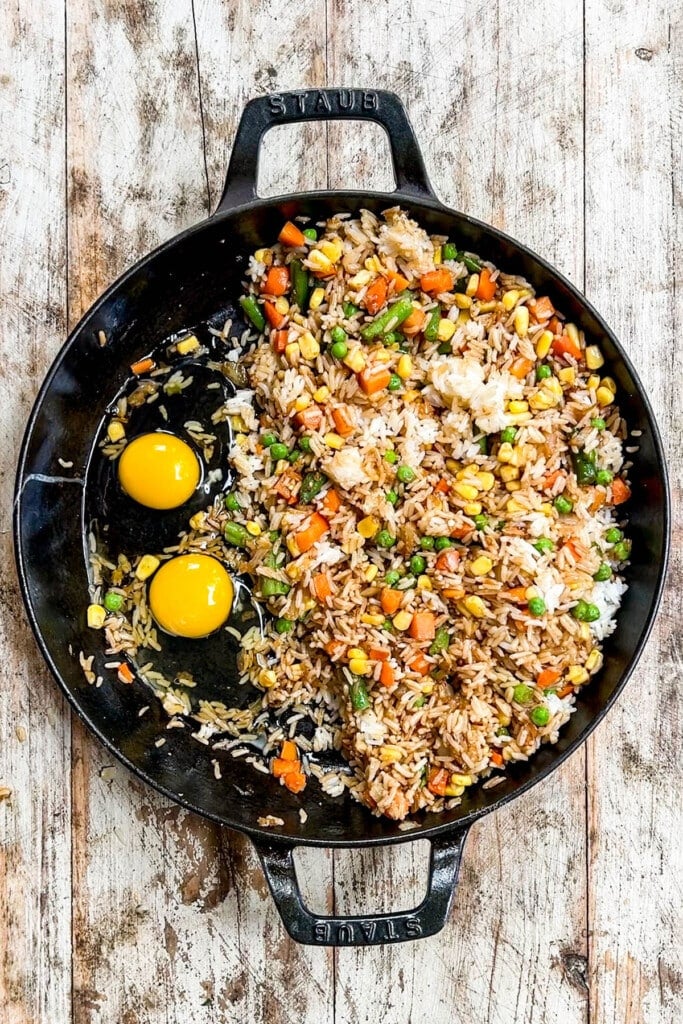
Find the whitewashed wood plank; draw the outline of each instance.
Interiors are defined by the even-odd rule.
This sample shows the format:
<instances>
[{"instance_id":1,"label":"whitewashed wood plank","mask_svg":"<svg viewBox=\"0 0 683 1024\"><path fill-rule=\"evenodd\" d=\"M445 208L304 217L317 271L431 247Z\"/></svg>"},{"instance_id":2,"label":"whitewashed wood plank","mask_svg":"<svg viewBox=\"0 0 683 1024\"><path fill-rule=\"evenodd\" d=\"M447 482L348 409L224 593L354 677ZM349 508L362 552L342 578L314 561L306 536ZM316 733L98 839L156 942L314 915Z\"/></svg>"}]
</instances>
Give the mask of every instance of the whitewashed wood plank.
<instances>
[{"instance_id":1,"label":"whitewashed wood plank","mask_svg":"<svg viewBox=\"0 0 683 1024\"><path fill-rule=\"evenodd\" d=\"M682 480L680 382L683 377L683 352L678 331L683 311L681 291L683 228L681 134L683 130L683 26L678 3L618 5L591 0L586 4L586 167L586 290L621 337L646 385L667 443L675 512L673 558L664 605L647 652L624 695L590 743L588 761L590 834L589 901L591 906L590 961L591 1019L605 1024L673 1024L683 1019L680 942L683 926L683 863L678 824L683 816L683 796L677 772L682 739L683 698L680 690L682 589L681 500Z\"/></svg>"},{"instance_id":2,"label":"whitewashed wood plank","mask_svg":"<svg viewBox=\"0 0 683 1024\"><path fill-rule=\"evenodd\" d=\"M499 226L538 249L579 282L582 270L582 28L580 10L567 9L561 23L552 4L538 0L522 19L517 6L506 1L485 5L388 2L379 18L376 6L332 1L329 6L328 82L346 86L363 82L397 91L404 98L423 149L433 185L447 203ZM579 753L551 782L475 828L467 844L458 894L449 924L439 937L404 946L337 953L336 1019L340 1023L381 1018L387 1024L424 1019L500 1022L585 1021L588 999L583 980L586 953L584 759ZM425 878L424 860L407 845L392 852L335 854L337 911L366 910L388 905L407 889L416 897L415 882ZM347 167L354 166L378 187L391 185L385 164L378 170L373 151L360 153L369 136L336 124L330 128L330 172L333 185L348 185Z\"/></svg>"},{"instance_id":3,"label":"whitewashed wood plank","mask_svg":"<svg viewBox=\"0 0 683 1024\"><path fill-rule=\"evenodd\" d=\"M69 788L70 728L68 713L44 667L23 614L13 564L11 525L13 480L22 432L41 378L63 338L66 320L64 181L64 64L63 5L52 0L21 1L0 7L0 323L0 375L2 379L0 474L0 649L0 786L12 792L0 806L0 1018L9 1024L67 1024L71 1019L71 853Z\"/></svg>"}]
</instances>

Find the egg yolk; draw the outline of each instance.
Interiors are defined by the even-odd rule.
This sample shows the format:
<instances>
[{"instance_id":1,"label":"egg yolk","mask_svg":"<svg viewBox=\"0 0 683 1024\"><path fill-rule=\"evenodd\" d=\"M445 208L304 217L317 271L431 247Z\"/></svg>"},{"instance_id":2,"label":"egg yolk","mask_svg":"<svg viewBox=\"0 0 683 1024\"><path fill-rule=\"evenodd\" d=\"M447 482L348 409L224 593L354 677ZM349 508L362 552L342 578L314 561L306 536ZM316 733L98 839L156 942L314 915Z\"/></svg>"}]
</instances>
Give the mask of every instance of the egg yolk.
<instances>
[{"instance_id":1,"label":"egg yolk","mask_svg":"<svg viewBox=\"0 0 683 1024\"><path fill-rule=\"evenodd\" d=\"M164 510L178 507L188 500L197 486L200 476L200 467L196 455L188 444L176 436L162 432L143 434L134 439L124 449L118 462L118 477L123 490L136 502L151 509Z\"/></svg>"},{"instance_id":2,"label":"egg yolk","mask_svg":"<svg viewBox=\"0 0 683 1024\"><path fill-rule=\"evenodd\" d=\"M149 587L149 604L153 617L161 628L169 633L186 638L202 638L217 630L227 619L233 603L234 590L232 582L226 570L215 558L202 554L189 554L176 557L163 564L156 572Z\"/></svg>"}]
</instances>

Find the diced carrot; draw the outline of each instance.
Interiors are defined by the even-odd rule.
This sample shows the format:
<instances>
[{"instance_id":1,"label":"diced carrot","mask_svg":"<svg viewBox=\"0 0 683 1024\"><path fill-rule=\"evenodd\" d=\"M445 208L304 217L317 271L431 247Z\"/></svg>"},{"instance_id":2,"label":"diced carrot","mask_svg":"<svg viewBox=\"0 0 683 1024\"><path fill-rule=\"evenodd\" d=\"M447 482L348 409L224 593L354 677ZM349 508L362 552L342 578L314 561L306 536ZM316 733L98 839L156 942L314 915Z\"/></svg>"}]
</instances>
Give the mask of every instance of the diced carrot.
<instances>
[{"instance_id":1,"label":"diced carrot","mask_svg":"<svg viewBox=\"0 0 683 1024\"><path fill-rule=\"evenodd\" d=\"M534 365L532 361L523 357L519 357L511 364L510 373L519 380L523 380L533 368Z\"/></svg>"},{"instance_id":2,"label":"diced carrot","mask_svg":"<svg viewBox=\"0 0 683 1024\"><path fill-rule=\"evenodd\" d=\"M317 599L320 603L324 603L328 598L332 596L332 590L329 576L325 571L312 575L311 581Z\"/></svg>"},{"instance_id":3,"label":"diced carrot","mask_svg":"<svg viewBox=\"0 0 683 1024\"><path fill-rule=\"evenodd\" d=\"M436 629L436 624L435 615L429 611L419 611L414 614L409 629L410 636L417 641L434 640Z\"/></svg>"},{"instance_id":4,"label":"diced carrot","mask_svg":"<svg viewBox=\"0 0 683 1024\"><path fill-rule=\"evenodd\" d=\"M274 303L267 300L264 303L264 310L266 318L271 327L276 329L281 327L284 323L286 319L286 316L278 311Z\"/></svg>"},{"instance_id":5,"label":"diced carrot","mask_svg":"<svg viewBox=\"0 0 683 1024\"><path fill-rule=\"evenodd\" d=\"M462 599L465 595L465 590L461 587L457 587L453 588L443 588L440 594L447 599L456 601Z\"/></svg>"},{"instance_id":6,"label":"diced carrot","mask_svg":"<svg viewBox=\"0 0 683 1024\"><path fill-rule=\"evenodd\" d=\"M489 301L493 299L496 289L496 283L491 280L491 272L487 267L483 267L479 274L479 280L475 295L479 299L483 301Z\"/></svg>"},{"instance_id":7,"label":"diced carrot","mask_svg":"<svg viewBox=\"0 0 683 1024\"><path fill-rule=\"evenodd\" d=\"M306 775L300 771L292 772L284 776L284 786L291 792L296 794L302 791L306 787L307 779Z\"/></svg>"},{"instance_id":8,"label":"diced carrot","mask_svg":"<svg viewBox=\"0 0 683 1024\"><path fill-rule=\"evenodd\" d=\"M624 503L631 497L631 491L621 478L615 477L611 484L612 504L617 505Z\"/></svg>"},{"instance_id":9,"label":"diced carrot","mask_svg":"<svg viewBox=\"0 0 683 1024\"><path fill-rule=\"evenodd\" d=\"M322 411L318 405L312 405L295 414L294 419L296 425L308 430L317 430L320 426L322 422Z\"/></svg>"},{"instance_id":10,"label":"diced carrot","mask_svg":"<svg viewBox=\"0 0 683 1024\"><path fill-rule=\"evenodd\" d=\"M438 796L444 796L449 780L449 773L444 769L432 769L429 774L427 786L432 793Z\"/></svg>"},{"instance_id":11,"label":"diced carrot","mask_svg":"<svg viewBox=\"0 0 683 1024\"><path fill-rule=\"evenodd\" d=\"M552 343L552 350L554 354L560 356L569 355L579 362L583 356L583 352L579 344L566 334L564 334L555 338Z\"/></svg>"},{"instance_id":12,"label":"diced carrot","mask_svg":"<svg viewBox=\"0 0 683 1024\"><path fill-rule=\"evenodd\" d=\"M300 229L289 220L283 226L279 234L278 239L282 244L288 247L300 247L304 245L306 241L305 237Z\"/></svg>"},{"instance_id":13,"label":"diced carrot","mask_svg":"<svg viewBox=\"0 0 683 1024\"><path fill-rule=\"evenodd\" d=\"M301 477L299 473L290 468L279 476L273 488L274 493L281 497L289 504L296 504L297 497L301 482Z\"/></svg>"},{"instance_id":14,"label":"diced carrot","mask_svg":"<svg viewBox=\"0 0 683 1024\"><path fill-rule=\"evenodd\" d=\"M453 275L446 267L441 267L433 271L428 272L421 276L420 281L421 290L429 294L438 294L452 290L453 286Z\"/></svg>"},{"instance_id":15,"label":"diced carrot","mask_svg":"<svg viewBox=\"0 0 683 1024\"><path fill-rule=\"evenodd\" d=\"M368 313L375 315L385 303L387 294L387 280L384 276L379 276L368 286L363 303Z\"/></svg>"},{"instance_id":16,"label":"diced carrot","mask_svg":"<svg viewBox=\"0 0 683 1024\"><path fill-rule=\"evenodd\" d=\"M448 493L450 490L450 486L449 481L442 477L435 486L435 490L441 493Z\"/></svg>"},{"instance_id":17,"label":"diced carrot","mask_svg":"<svg viewBox=\"0 0 683 1024\"><path fill-rule=\"evenodd\" d=\"M526 603L527 601L526 593L527 587L523 586L519 586L502 592L502 596L506 597L510 600L516 603Z\"/></svg>"},{"instance_id":18,"label":"diced carrot","mask_svg":"<svg viewBox=\"0 0 683 1024\"><path fill-rule=\"evenodd\" d=\"M394 288L394 294L397 294L405 290L408 286L409 282L403 275L396 271L390 270L385 272L387 277L390 282L393 282Z\"/></svg>"},{"instance_id":19,"label":"diced carrot","mask_svg":"<svg viewBox=\"0 0 683 1024\"><path fill-rule=\"evenodd\" d=\"M342 504L341 499L338 493L334 488L330 488L325 494L320 505L325 511L331 515L333 515L338 511Z\"/></svg>"},{"instance_id":20,"label":"diced carrot","mask_svg":"<svg viewBox=\"0 0 683 1024\"><path fill-rule=\"evenodd\" d=\"M453 573L457 571L460 563L460 553L454 548L448 548L439 554L436 560L435 566L438 572Z\"/></svg>"},{"instance_id":21,"label":"diced carrot","mask_svg":"<svg viewBox=\"0 0 683 1024\"><path fill-rule=\"evenodd\" d=\"M288 267L284 266L271 266L268 271L261 287L261 292L267 294L279 297L284 295L289 290L290 282L290 275Z\"/></svg>"},{"instance_id":22,"label":"diced carrot","mask_svg":"<svg viewBox=\"0 0 683 1024\"><path fill-rule=\"evenodd\" d=\"M593 513L597 512L605 503L607 497L605 489L602 487L595 487L593 498L589 507L590 512Z\"/></svg>"},{"instance_id":23,"label":"diced carrot","mask_svg":"<svg viewBox=\"0 0 683 1024\"><path fill-rule=\"evenodd\" d=\"M554 307L548 296L542 296L528 302L530 311L537 322L548 320L555 312Z\"/></svg>"},{"instance_id":24,"label":"diced carrot","mask_svg":"<svg viewBox=\"0 0 683 1024\"><path fill-rule=\"evenodd\" d=\"M389 651L385 649L374 648L370 648L368 653L370 660L379 661L383 662L387 661L390 655Z\"/></svg>"},{"instance_id":25,"label":"diced carrot","mask_svg":"<svg viewBox=\"0 0 683 1024\"><path fill-rule=\"evenodd\" d=\"M551 668L545 668L537 675L537 685L542 688L549 688L560 678L561 674L559 670Z\"/></svg>"},{"instance_id":26,"label":"diced carrot","mask_svg":"<svg viewBox=\"0 0 683 1024\"><path fill-rule=\"evenodd\" d=\"M293 772L297 772L300 768L300 760L284 759L280 756L273 759L271 766L271 773L277 778L284 778Z\"/></svg>"},{"instance_id":27,"label":"diced carrot","mask_svg":"<svg viewBox=\"0 0 683 1024\"><path fill-rule=\"evenodd\" d=\"M297 547L301 553L305 553L327 533L329 529L329 525L326 519L315 511L309 518L304 528L297 532L294 536L294 540Z\"/></svg>"},{"instance_id":28,"label":"diced carrot","mask_svg":"<svg viewBox=\"0 0 683 1024\"><path fill-rule=\"evenodd\" d=\"M384 662L381 667L379 680L382 685L386 687L392 686L395 680L395 675L393 667L388 662Z\"/></svg>"},{"instance_id":29,"label":"diced carrot","mask_svg":"<svg viewBox=\"0 0 683 1024\"><path fill-rule=\"evenodd\" d=\"M298 749L295 743L290 740L284 740L281 747L280 758L285 761L294 762L298 762L299 760Z\"/></svg>"},{"instance_id":30,"label":"diced carrot","mask_svg":"<svg viewBox=\"0 0 683 1024\"><path fill-rule=\"evenodd\" d=\"M409 336L417 334L424 326L426 319L426 315L420 308L414 308L407 318L403 321L402 328L403 333Z\"/></svg>"},{"instance_id":31,"label":"diced carrot","mask_svg":"<svg viewBox=\"0 0 683 1024\"><path fill-rule=\"evenodd\" d=\"M390 615L397 611L400 606L402 598L402 592L385 586L381 591L380 600L381 607L385 614Z\"/></svg>"},{"instance_id":32,"label":"diced carrot","mask_svg":"<svg viewBox=\"0 0 683 1024\"><path fill-rule=\"evenodd\" d=\"M472 527L465 525L454 527L449 536L453 539L463 539L466 535L472 531Z\"/></svg>"},{"instance_id":33,"label":"diced carrot","mask_svg":"<svg viewBox=\"0 0 683 1024\"><path fill-rule=\"evenodd\" d=\"M329 657L334 659L340 656L343 652L346 646L343 642L336 640L330 640L325 646L325 650Z\"/></svg>"},{"instance_id":34,"label":"diced carrot","mask_svg":"<svg viewBox=\"0 0 683 1024\"><path fill-rule=\"evenodd\" d=\"M130 685L134 682L134 675L128 665L124 662L119 665L117 672L117 675L120 682Z\"/></svg>"},{"instance_id":35,"label":"diced carrot","mask_svg":"<svg viewBox=\"0 0 683 1024\"><path fill-rule=\"evenodd\" d=\"M580 549L577 544L574 540L570 538L564 542L563 546L563 550L567 549L576 561L580 561L583 557L583 553Z\"/></svg>"},{"instance_id":36,"label":"diced carrot","mask_svg":"<svg viewBox=\"0 0 683 1024\"><path fill-rule=\"evenodd\" d=\"M155 368L155 361L148 357L133 363L130 367L131 372L136 375L141 375Z\"/></svg>"},{"instance_id":37,"label":"diced carrot","mask_svg":"<svg viewBox=\"0 0 683 1024\"><path fill-rule=\"evenodd\" d=\"M367 367L358 374L358 381L363 392L369 396L373 395L387 388L391 378L391 373L384 363L375 363Z\"/></svg>"},{"instance_id":38,"label":"diced carrot","mask_svg":"<svg viewBox=\"0 0 683 1024\"><path fill-rule=\"evenodd\" d=\"M548 323L547 328L555 335L560 335L563 329L563 324L561 320L556 316L552 316Z\"/></svg>"},{"instance_id":39,"label":"diced carrot","mask_svg":"<svg viewBox=\"0 0 683 1024\"><path fill-rule=\"evenodd\" d=\"M501 753L497 751L493 750L490 753L490 758L491 762L497 766L501 766L503 763L503 757Z\"/></svg>"},{"instance_id":40,"label":"diced carrot","mask_svg":"<svg viewBox=\"0 0 683 1024\"><path fill-rule=\"evenodd\" d=\"M563 688L558 691L557 696L561 699L569 695L574 691L574 687L570 684L566 684Z\"/></svg>"},{"instance_id":41,"label":"diced carrot","mask_svg":"<svg viewBox=\"0 0 683 1024\"><path fill-rule=\"evenodd\" d=\"M288 330L276 330L271 332L270 338L273 349L278 354L284 353L286 346L288 342L289 332Z\"/></svg>"},{"instance_id":42,"label":"diced carrot","mask_svg":"<svg viewBox=\"0 0 683 1024\"><path fill-rule=\"evenodd\" d=\"M543 477L541 483L543 488L547 490L551 489L559 479L565 476L564 470L558 469L547 474Z\"/></svg>"},{"instance_id":43,"label":"diced carrot","mask_svg":"<svg viewBox=\"0 0 683 1024\"><path fill-rule=\"evenodd\" d=\"M426 675L429 673L431 666L422 652L420 652L408 663L408 667L413 671L422 676Z\"/></svg>"},{"instance_id":44,"label":"diced carrot","mask_svg":"<svg viewBox=\"0 0 683 1024\"><path fill-rule=\"evenodd\" d=\"M344 405L339 405L332 409L332 416L335 426L336 432L342 437L348 437L355 429L354 424L350 417L348 407Z\"/></svg>"}]
</instances>

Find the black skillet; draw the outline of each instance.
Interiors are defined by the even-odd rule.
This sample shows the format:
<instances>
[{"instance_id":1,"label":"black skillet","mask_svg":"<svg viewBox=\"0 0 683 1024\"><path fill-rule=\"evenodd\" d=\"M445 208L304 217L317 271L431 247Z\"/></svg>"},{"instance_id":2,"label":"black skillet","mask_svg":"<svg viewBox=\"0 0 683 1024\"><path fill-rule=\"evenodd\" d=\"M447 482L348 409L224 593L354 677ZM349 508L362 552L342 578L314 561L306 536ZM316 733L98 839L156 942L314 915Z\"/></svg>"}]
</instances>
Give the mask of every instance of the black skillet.
<instances>
[{"instance_id":1,"label":"black skillet","mask_svg":"<svg viewBox=\"0 0 683 1024\"><path fill-rule=\"evenodd\" d=\"M400 100L384 91L327 89L266 96L247 104L237 132L223 195L213 217L173 238L124 274L94 305L70 336L43 384L26 431L17 476L15 530L18 571L30 621L46 661L76 711L113 754L150 785L187 808L252 837L286 929L298 942L331 945L373 944L428 936L440 930L447 918L468 829L475 820L543 780L581 744L607 712L634 669L651 628L661 594L669 543L669 499L664 455L651 407L628 357L609 328L576 288L541 258L496 229L442 206L431 189L418 145ZM206 336L206 325L233 314L248 254L276 237L284 219L305 215L318 222L339 211L382 210L399 202L431 232L443 234L506 269L523 274L601 346L619 389L619 404L631 428L642 431L632 477L635 491L628 507L633 553L627 575L629 586L613 636L606 643L605 668L580 695L577 709L555 747L545 747L527 763L513 765L498 788L468 790L460 806L444 814L419 816L417 828L406 832L348 799L329 799L314 782L298 797L240 760L210 750L189 737L189 730L165 730L166 716L141 683L124 686L103 669L102 635L86 628L87 582L83 536L102 497L92 483L98 478L92 443L111 398L127 381L129 364L170 334L194 326ZM255 187L262 136L275 124L324 119L372 120L388 133L397 185L395 193L319 192L259 201ZM294 846L372 846L420 838L432 843L428 887L424 901L413 911L354 917L320 917L303 905L292 860ZM211 654L189 642L168 657L201 660L209 696L244 705L256 695L236 686L233 645ZM86 683L76 655L81 649L93 654L105 681L99 689ZM264 813L283 818L284 826L264 829L256 822ZM223 779L216 781L211 760L220 758ZM222 692L211 694L212 670ZM153 520L166 535L163 515ZM300 824L299 809L307 811L307 823ZM104 331L109 344L100 347L100 331ZM151 709L141 719L137 713L148 703ZM74 465L63 469L60 458Z\"/></svg>"}]
</instances>

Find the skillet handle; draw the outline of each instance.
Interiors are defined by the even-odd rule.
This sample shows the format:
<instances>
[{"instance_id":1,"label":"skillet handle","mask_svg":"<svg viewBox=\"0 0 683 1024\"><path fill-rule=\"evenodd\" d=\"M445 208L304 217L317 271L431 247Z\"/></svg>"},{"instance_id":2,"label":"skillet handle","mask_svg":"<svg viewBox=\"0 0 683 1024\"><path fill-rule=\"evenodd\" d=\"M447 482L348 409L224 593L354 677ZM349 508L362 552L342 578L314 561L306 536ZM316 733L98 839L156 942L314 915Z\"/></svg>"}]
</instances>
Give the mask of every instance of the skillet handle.
<instances>
[{"instance_id":1,"label":"skillet handle","mask_svg":"<svg viewBox=\"0 0 683 1024\"><path fill-rule=\"evenodd\" d=\"M467 828L432 839L427 892L421 904L413 910L364 916L322 916L314 914L304 904L297 880L293 856L294 845L253 839L270 889L287 932L299 943L326 946L350 946L375 945L424 938L440 931L447 920L459 871L464 843L468 832Z\"/></svg>"},{"instance_id":2,"label":"skillet handle","mask_svg":"<svg viewBox=\"0 0 683 1024\"><path fill-rule=\"evenodd\" d=\"M344 120L367 120L380 124L387 132L398 192L419 198L436 198L428 179L422 155L404 106L396 93L382 90L329 88L272 94L253 99L247 103L241 116L231 154L224 190L215 213L221 213L259 198L256 189L260 146L265 133L275 125L309 121Z\"/></svg>"}]
</instances>

